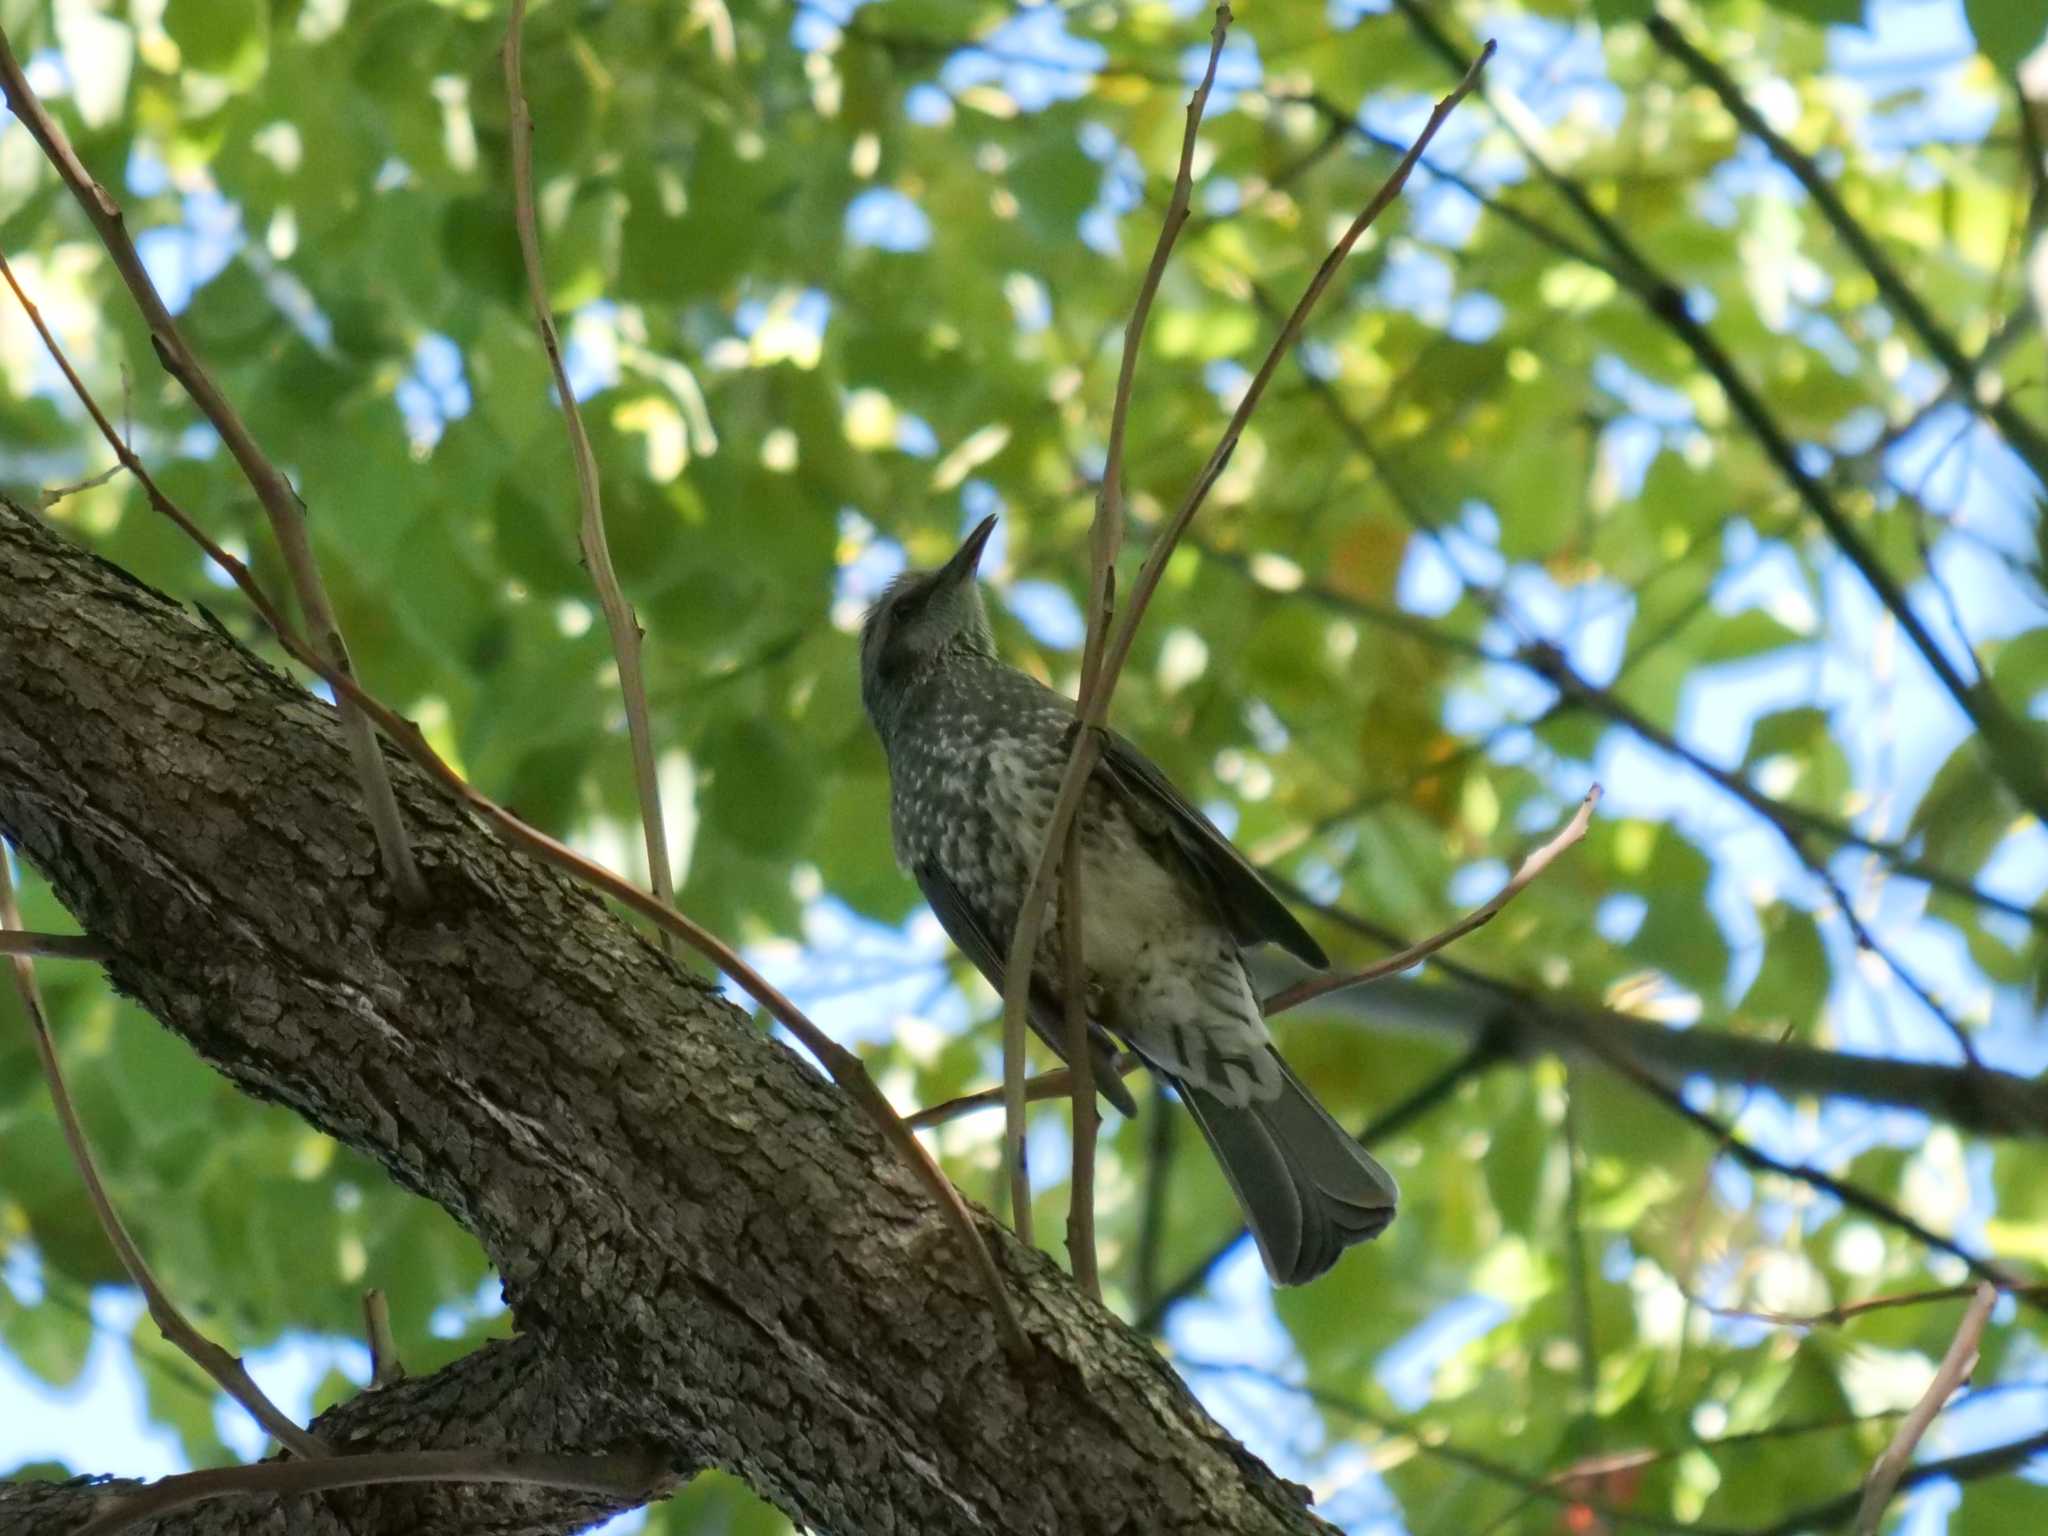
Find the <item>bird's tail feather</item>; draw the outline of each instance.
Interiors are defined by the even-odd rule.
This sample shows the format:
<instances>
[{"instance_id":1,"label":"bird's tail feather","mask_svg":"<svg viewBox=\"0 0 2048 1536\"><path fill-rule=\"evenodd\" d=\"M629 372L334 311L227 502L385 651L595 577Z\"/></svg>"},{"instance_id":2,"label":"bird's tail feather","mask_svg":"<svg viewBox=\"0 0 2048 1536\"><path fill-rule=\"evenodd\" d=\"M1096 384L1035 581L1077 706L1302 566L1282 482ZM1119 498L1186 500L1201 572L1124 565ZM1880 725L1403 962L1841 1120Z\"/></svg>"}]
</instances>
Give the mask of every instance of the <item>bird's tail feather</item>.
<instances>
[{"instance_id":1,"label":"bird's tail feather","mask_svg":"<svg viewBox=\"0 0 2048 1536\"><path fill-rule=\"evenodd\" d=\"M1273 1279L1280 1284L1302 1284L1329 1270L1346 1247L1378 1235L1392 1219L1398 1197L1396 1182L1323 1108L1282 1062L1282 1089L1275 1098L1235 1107L1191 1083L1177 1082L1176 1087L1226 1175Z\"/></svg>"}]
</instances>

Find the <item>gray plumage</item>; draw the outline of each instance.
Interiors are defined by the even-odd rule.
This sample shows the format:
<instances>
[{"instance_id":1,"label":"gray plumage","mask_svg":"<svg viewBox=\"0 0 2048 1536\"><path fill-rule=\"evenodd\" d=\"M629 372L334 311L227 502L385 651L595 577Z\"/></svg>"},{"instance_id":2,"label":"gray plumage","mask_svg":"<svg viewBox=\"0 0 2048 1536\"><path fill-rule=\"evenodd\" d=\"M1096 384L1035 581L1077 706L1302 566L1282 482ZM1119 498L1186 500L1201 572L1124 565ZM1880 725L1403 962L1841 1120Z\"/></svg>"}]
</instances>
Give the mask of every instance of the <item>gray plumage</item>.
<instances>
[{"instance_id":1,"label":"gray plumage","mask_svg":"<svg viewBox=\"0 0 2048 1536\"><path fill-rule=\"evenodd\" d=\"M1224 1170L1275 1281L1300 1284L1329 1269L1347 1245L1378 1235L1394 1215L1395 1182L1299 1083L1273 1047L1240 955L1242 946L1273 941L1314 967L1328 964L1320 947L1224 837L1130 742L1111 732L1080 811L1085 943L1091 1025L1103 1094L1129 1115L1129 1094L1107 1066L1114 1037L1174 1084ZM868 614L861 635L861 696L889 759L894 849L953 941L1000 992L1009 943L1072 745L1073 703L997 659L975 572L995 518L982 522L943 568L899 576ZM1055 896L1033 967L1031 1025L1064 1056L1063 972Z\"/></svg>"}]
</instances>

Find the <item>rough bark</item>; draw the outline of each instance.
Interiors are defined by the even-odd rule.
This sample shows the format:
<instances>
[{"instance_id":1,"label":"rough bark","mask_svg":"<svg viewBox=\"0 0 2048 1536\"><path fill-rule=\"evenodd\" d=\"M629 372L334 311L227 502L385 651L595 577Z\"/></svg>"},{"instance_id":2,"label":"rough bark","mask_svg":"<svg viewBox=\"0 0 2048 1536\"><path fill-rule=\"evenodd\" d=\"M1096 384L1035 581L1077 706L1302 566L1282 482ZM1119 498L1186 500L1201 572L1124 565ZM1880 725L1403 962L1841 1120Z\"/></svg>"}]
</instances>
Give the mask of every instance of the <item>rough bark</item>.
<instances>
[{"instance_id":1,"label":"rough bark","mask_svg":"<svg viewBox=\"0 0 2048 1536\"><path fill-rule=\"evenodd\" d=\"M1150 1345L1079 1294L1051 1263L985 1222L1039 1356L1031 1370L1006 1364L984 1302L932 1203L839 1091L595 900L497 841L393 756L401 806L435 905L421 920L401 920L382 875L333 711L202 621L69 544L31 514L0 505L0 827L111 954L109 976L244 1091L284 1103L452 1212L486 1247L528 1346L575 1400L604 1408L571 1424L520 1424L520 1445L588 1450L621 1440L734 1473L806 1524L834 1532L1302 1532L1321 1529L1303 1498L1212 1424ZM239 1530L230 1514L200 1510L179 1530Z\"/></svg>"},{"instance_id":2,"label":"rough bark","mask_svg":"<svg viewBox=\"0 0 2048 1536\"><path fill-rule=\"evenodd\" d=\"M591 1450L612 1449L631 1438L630 1420L530 1335L488 1345L439 1372L361 1394L321 1416L314 1427L340 1454L375 1449L451 1449L479 1445ZM288 1500L245 1497L224 1498L174 1514L142 1528L151 1536L403 1536L435 1531L473 1536L548 1536L619 1512L597 1497L500 1486L406 1485L336 1492ZM117 1478L0 1484L0 1531L31 1536L59 1536L99 1511L101 1501L137 1485Z\"/></svg>"}]
</instances>

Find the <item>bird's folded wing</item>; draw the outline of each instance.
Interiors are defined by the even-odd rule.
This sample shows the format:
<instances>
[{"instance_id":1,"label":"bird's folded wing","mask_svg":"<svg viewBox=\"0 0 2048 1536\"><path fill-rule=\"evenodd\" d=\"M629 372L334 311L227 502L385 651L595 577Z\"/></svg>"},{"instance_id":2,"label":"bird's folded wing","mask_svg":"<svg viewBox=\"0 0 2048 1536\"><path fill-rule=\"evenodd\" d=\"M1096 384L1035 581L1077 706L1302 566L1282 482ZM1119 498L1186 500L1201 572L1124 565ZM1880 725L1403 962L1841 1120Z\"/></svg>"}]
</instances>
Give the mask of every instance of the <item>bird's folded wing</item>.
<instances>
[{"instance_id":1,"label":"bird's folded wing","mask_svg":"<svg viewBox=\"0 0 2048 1536\"><path fill-rule=\"evenodd\" d=\"M1211 890L1240 945L1270 940L1308 964L1320 969L1329 966L1326 954L1259 874L1203 813L1187 800L1132 742L1113 731L1105 731L1101 774L1120 792L1145 830L1168 837Z\"/></svg>"},{"instance_id":2,"label":"bird's folded wing","mask_svg":"<svg viewBox=\"0 0 2048 1536\"><path fill-rule=\"evenodd\" d=\"M999 993L1004 991L1005 955L1000 953L982 916L945 872L927 860L912 867L912 874L945 932ZM1135 1102L1114 1067L1115 1045L1093 1020L1089 1026L1099 1094L1127 1117L1136 1114ZM1033 982L1028 1022L1058 1057L1066 1059L1063 1012L1045 988Z\"/></svg>"}]
</instances>

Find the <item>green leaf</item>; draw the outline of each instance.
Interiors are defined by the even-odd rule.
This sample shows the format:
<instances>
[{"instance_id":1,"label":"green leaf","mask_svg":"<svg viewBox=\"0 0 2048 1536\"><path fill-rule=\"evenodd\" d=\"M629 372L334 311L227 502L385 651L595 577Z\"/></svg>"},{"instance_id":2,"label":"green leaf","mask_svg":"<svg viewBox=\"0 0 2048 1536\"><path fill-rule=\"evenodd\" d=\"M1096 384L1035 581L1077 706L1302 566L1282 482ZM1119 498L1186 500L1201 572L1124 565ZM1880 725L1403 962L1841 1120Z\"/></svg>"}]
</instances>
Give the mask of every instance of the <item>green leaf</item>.
<instances>
[{"instance_id":1,"label":"green leaf","mask_svg":"<svg viewBox=\"0 0 2048 1536\"><path fill-rule=\"evenodd\" d=\"M2002 72L2012 70L2042 42L2048 26L2040 12L2024 4L2010 4L2003 0L1964 0L1964 11L1980 50Z\"/></svg>"},{"instance_id":2,"label":"green leaf","mask_svg":"<svg viewBox=\"0 0 2048 1536\"><path fill-rule=\"evenodd\" d=\"M269 7L261 0L169 0L163 13L163 26L178 46L186 67L247 84L261 74L269 46Z\"/></svg>"},{"instance_id":3,"label":"green leaf","mask_svg":"<svg viewBox=\"0 0 2048 1536\"><path fill-rule=\"evenodd\" d=\"M785 733L753 718L726 720L710 734L703 745L701 763L710 780L705 802L705 822L720 836L753 853L770 857L787 855L803 847L817 804L816 782Z\"/></svg>"},{"instance_id":4,"label":"green leaf","mask_svg":"<svg viewBox=\"0 0 2048 1536\"><path fill-rule=\"evenodd\" d=\"M4 1285L0 1285L0 1342L23 1368L51 1387L68 1387L82 1374L94 1335L89 1316L79 1305L66 1305L50 1298L33 1305L20 1302Z\"/></svg>"}]
</instances>

